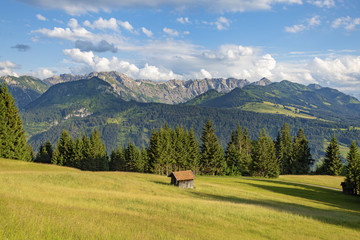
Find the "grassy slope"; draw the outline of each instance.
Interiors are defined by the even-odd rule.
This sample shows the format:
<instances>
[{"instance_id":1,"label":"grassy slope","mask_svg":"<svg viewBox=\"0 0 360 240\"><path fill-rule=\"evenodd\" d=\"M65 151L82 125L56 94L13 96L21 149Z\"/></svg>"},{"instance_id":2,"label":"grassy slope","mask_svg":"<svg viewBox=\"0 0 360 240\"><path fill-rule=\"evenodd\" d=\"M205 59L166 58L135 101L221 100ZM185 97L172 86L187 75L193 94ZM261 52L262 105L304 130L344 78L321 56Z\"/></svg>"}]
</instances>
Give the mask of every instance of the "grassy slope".
<instances>
[{"instance_id":1,"label":"grassy slope","mask_svg":"<svg viewBox=\"0 0 360 240\"><path fill-rule=\"evenodd\" d=\"M116 172L84 172L68 168L0 159L0 239L341 239L345 236L349 239L360 239L360 198L345 195L340 192L315 187L272 181L260 181L256 179L225 177L198 177L195 181L196 190L181 189L168 185L169 179L163 176L144 174Z\"/></svg>"}]
</instances>

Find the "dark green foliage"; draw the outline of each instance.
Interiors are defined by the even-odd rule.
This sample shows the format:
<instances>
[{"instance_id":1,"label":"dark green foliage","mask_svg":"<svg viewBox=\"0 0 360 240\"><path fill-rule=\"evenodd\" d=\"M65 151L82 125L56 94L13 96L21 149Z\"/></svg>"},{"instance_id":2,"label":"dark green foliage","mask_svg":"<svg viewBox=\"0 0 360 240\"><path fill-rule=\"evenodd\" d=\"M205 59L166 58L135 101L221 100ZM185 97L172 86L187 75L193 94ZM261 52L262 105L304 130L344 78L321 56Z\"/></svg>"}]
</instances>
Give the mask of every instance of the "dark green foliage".
<instances>
[{"instance_id":1,"label":"dark green foliage","mask_svg":"<svg viewBox=\"0 0 360 240\"><path fill-rule=\"evenodd\" d=\"M119 147L115 149L117 150L113 150L111 153L109 165L109 170L112 171L124 171L125 167L125 151L124 147Z\"/></svg>"},{"instance_id":2,"label":"dark green foliage","mask_svg":"<svg viewBox=\"0 0 360 240\"><path fill-rule=\"evenodd\" d=\"M144 159L143 159L141 154L140 149L135 146L134 143L129 143L125 150L125 166L124 171L137 172L144 172L145 170L145 164Z\"/></svg>"},{"instance_id":3,"label":"dark green foliage","mask_svg":"<svg viewBox=\"0 0 360 240\"><path fill-rule=\"evenodd\" d=\"M237 130L232 132L231 138L226 150L225 155L227 166L227 175L249 175L249 167L251 160L251 141L246 130L246 137L244 134L239 123Z\"/></svg>"},{"instance_id":4,"label":"dark green foliage","mask_svg":"<svg viewBox=\"0 0 360 240\"><path fill-rule=\"evenodd\" d=\"M204 126L202 135L201 140L202 142L200 154L200 173L207 175L221 175L225 173L226 163L224 157L224 153L222 147L219 143L211 122L209 119Z\"/></svg>"},{"instance_id":5,"label":"dark green foliage","mask_svg":"<svg viewBox=\"0 0 360 240\"><path fill-rule=\"evenodd\" d=\"M252 174L255 176L267 177L274 178L279 176L280 170L280 165L276 157L275 145L273 141L266 133L264 128L260 133L258 140L254 141L253 148Z\"/></svg>"},{"instance_id":6,"label":"dark green foliage","mask_svg":"<svg viewBox=\"0 0 360 240\"><path fill-rule=\"evenodd\" d=\"M327 148L323 166L323 170L325 174L332 175L338 175L340 174L343 167L343 165L341 161L339 148L337 140L334 135L328 147Z\"/></svg>"},{"instance_id":7,"label":"dark green foliage","mask_svg":"<svg viewBox=\"0 0 360 240\"><path fill-rule=\"evenodd\" d=\"M90 141L93 151L94 161L95 165L94 166L95 168L90 170L101 171L105 171L109 170L108 160L107 155L105 144L103 143L101 139L100 132L96 129L97 130L93 130L92 135L91 133Z\"/></svg>"},{"instance_id":8,"label":"dark green foliage","mask_svg":"<svg viewBox=\"0 0 360 240\"><path fill-rule=\"evenodd\" d=\"M291 136L291 130L288 124L286 122L282 127L277 136L275 144L276 148L276 155L280 164L280 173L283 174L292 174L295 172L294 161L294 157L292 141Z\"/></svg>"},{"instance_id":9,"label":"dark green foliage","mask_svg":"<svg viewBox=\"0 0 360 240\"><path fill-rule=\"evenodd\" d=\"M51 162L54 164L62 166L67 166L74 167L72 160L73 162L75 156L74 147L74 143L72 138L66 130L63 130L63 131L59 140L58 144L57 144L53 153Z\"/></svg>"},{"instance_id":10,"label":"dark green foliage","mask_svg":"<svg viewBox=\"0 0 360 240\"><path fill-rule=\"evenodd\" d=\"M4 85L0 85L0 157L28 161L33 161L32 150L26 143L25 133L23 129L22 122L13 98L9 92L6 84L2 84Z\"/></svg>"},{"instance_id":11,"label":"dark green foliage","mask_svg":"<svg viewBox=\"0 0 360 240\"><path fill-rule=\"evenodd\" d=\"M308 174L310 170L310 166L312 166L314 162L314 161L310 152L310 149L308 145L308 141L303 130L299 129L297 136L294 137L293 148L293 166L291 167L292 171L292 174Z\"/></svg>"},{"instance_id":12,"label":"dark green foliage","mask_svg":"<svg viewBox=\"0 0 360 240\"><path fill-rule=\"evenodd\" d=\"M50 141L46 141L43 145L42 143L41 145L35 159L34 158L34 162L46 163L50 164L51 162L53 151L52 145Z\"/></svg>"},{"instance_id":13,"label":"dark green foliage","mask_svg":"<svg viewBox=\"0 0 360 240\"><path fill-rule=\"evenodd\" d=\"M346 168L347 168L346 180L345 181L353 190L354 194L357 195L360 189L359 190L360 180L360 154L358 148L355 141L353 141L349 148L349 152L347 156L347 160L348 164Z\"/></svg>"}]
</instances>

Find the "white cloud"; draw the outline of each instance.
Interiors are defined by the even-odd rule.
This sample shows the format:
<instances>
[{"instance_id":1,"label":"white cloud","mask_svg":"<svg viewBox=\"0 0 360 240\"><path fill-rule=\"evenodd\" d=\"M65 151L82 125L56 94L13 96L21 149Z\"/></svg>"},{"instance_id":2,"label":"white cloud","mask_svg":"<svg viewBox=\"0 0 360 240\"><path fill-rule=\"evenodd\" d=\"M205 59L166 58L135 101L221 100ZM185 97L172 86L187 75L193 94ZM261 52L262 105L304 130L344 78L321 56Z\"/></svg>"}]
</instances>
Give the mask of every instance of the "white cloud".
<instances>
[{"instance_id":1,"label":"white cloud","mask_svg":"<svg viewBox=\"0 0 360 240\"><path fill-rule=\"evenodd\" d=\"M47 18L40 14L37 14L36 17L38 20L43 21L47 21Z\"/></svg>"},{"instance_id":2,"label":"white cloud","mask_svg":"<svg viewBox=\"0 0 360 240\"><path fill-rule=\"evenodd\" d=\"M45 68L41 68L37 70L37 71L29 73L33 76L37 77L41 79L43 79L51 77L55 75L54 72L49 69Z\"/></svg>"},{"instance_id":3,"label":"white cloud","mask_svg":"<svg viewBox=\"0 0 360 240\"><path fill-rule=\"evenodd\" d=\"M300 25L294 25L290 27L286 26L288 27L285 27L285 31L291 33L297 33L305 30L306 28L306 26L302 24L298 24Z\"/></svg>"},{"instance_id":4,"label":"white cloud","mask_svg":"<svg viewBox=\"0 0 360 240\"><path fill-rule=\"evenodd\" d=\"M118 24L124 28L125 29L131 32L133 32L134 29L132 25L127 21L123 22L124 21L118 21Z\"/></svg>"},{"instance_id":5,"label":"white cloud","mask_svg":"<svg viewBox=\"0 0 360 240\"><path fill-rule=\"evenodd\" d=\"M87 40L94 39L95 35L79 25L77 20L73 18L69 20L68 25L71 28L61 28L55 27L52 29L42 28L31 32L34 33L39 33L44 35L48 37L51 37L60 39L64 39L73 41L81 39L83 40Z\"/></svg>"},{"instance_id":6,"label":"white cloud","mask_svg":"<svg viewBox=\"0 0 360 240\"><path fill-rule=\"evenodd\" d=\"M343 17L335 19L332 24L332 27L335 28L343 27L347 30L354 30L358 24L359 26L360 24L360 18L355 18L353 19L349 16L345 17Z\"/></svg>"},{"instance_id":7,"label":"white cloud","mask_svg":"<svg viewBox=\"0 0 360 240\"><path fill-rule=\"evenodd\" d=\"M223 30L227 29L230 25L231 21L224 17L219 17L215 23L214 23L216 26L218 30Z\"/></svg>"},{"instance_id":8,"label":"white cloud","mask_svg":"<svg viewBox=\"0 0 360 240\"><path fill-rule=\"evenodd\" d=\"M204 9L216 12L243 12L247 11L270 10L275 5L303 4L303 0L259 0L255 1L243 0L220 0L216 1L208 0L204 0L200 1L196 0L189 0L185 1L179 0L147 0L125 1L113 0L99 1L79 0L75 1L71 0L18 0L20 1L50 9L61 9L72 15L84 14L90 12L95 12L104 11L108 12L113 9L126 8L158 8L162 6L168 6L176 8L192 8L195 6ZM310 3L320 6L331 6L332 0L314 0Z\"/></svg>"},{"instance_id":9,"label":"white cloud","mask_svg":"<svg viewBox=\"0 0 360 240\"><path fill-rule=\"evenodd\" d=\"M290 26L291 27L287 26L285 27L285 31L291 33L297 33L302 31L311 29L312 28L320 25L321 23L320 16L315 16L311 18L305 20L305 24L301 24Z\"/></svg>"},{"instance_id":10,"label":"white cloud","mask_svg":"<svg viewBox=\"0 0 360 240\"><path fill-rule=\"evenodd\" d=\"M144 27L141 28L141 29L144 34L148 37L153 37L153 32L152 31L147 29Z\"/></svg>"},{"instance_id":11,"label":"white cloud","mask_svg":"<svg viewBox=\"0 0 360 240\"><path fill-rule=\"evenodd\" d=\"M20 67L16 64L10 61L2 61L4 62L0 62L0 76L9 75L18 77L18 75L14 70L19 68Z\"/></svg>"},{"instance_id":12,"label":"white cloud","mask_svg":"<svg viewBox=\"0 0 360 240\"><path fill-rule=\"evenodd\" d=\"M169 35L175 37L179 36L179 32L173 29L168 28L164 27L166 28L163 28L163 32L164 32Z\"/></svg>"},{"instance_id":13,"label":"white cloud","mask_svg":"<svg viewBox=\"0 0 360 240\"><path fill-rule=\"evenodd\" d=\"M155 66L147 64L147 62L143 68L138 68L137 66L126 61L120 60L116 57L113 57L110 59L103 57L99 57L95 55L91 51L87 52L83 52L78 49L66 49L62 52L76 63L83 65L83 71L118 71L126 74L134 78L140 79L163 80L167 80L177 78L181 78L181 76L175 74L170 70L163 68L161 69Z\"/></svg>"},{"instance_id":14,"label":"white cloud","mask_svg":"<svg viewBox=\"0 0 360 240\"><path fill-rule=\"evenodd\" d=\"M181 23L182 24L191 24L191 22L188 17L179 17L178 19L177 17L177 22Z\"/></svg>"},{"instance_id":15,"label":"white cloud","mask_svg":"<svg viewBox=\"0 0 360 240\"><path fill-rule=\"evenodd\" d=\"M100 17L100 18L93 22L92 25L87 19L84 23L83 22L84 26L89 27L93 29L102 29L100 30L110 29L115 31L119 31L118 22L115 18L111 18L107 20Z\"/></svg>"},{"instance_id":16,"label":"white cloud","mask_svg":"<svg viewBox=\"0 0 360 240\"><path fill-rule=\"evenodd\" d=\"M335 7L335 1L333 0L308 0L307 2L311 4L315 5L322 8L324 7L328 8Z\"/></svg>"}]
</instances>

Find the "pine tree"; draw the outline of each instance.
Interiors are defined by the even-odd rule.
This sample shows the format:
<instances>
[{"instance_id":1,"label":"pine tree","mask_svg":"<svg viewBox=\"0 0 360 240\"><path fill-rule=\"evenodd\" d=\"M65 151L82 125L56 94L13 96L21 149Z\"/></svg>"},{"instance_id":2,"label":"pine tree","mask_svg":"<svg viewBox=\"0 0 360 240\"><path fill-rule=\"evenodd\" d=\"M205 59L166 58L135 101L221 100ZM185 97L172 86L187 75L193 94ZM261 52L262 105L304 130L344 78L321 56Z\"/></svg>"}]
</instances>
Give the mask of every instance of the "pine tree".
<instances>
[{"instance_id":1,"label":"pine tree","mask_svg":"<svg viewBox=\"0 0 360 240\"><path fill-rule=\"evenodd\" d=\"M292 173L295 174L308 174L310 170L310 166L312 165L314 161L312 158L308 144L308 140L306 139L304 131L300 128L296 136L294 137L293 148L293 155L294 163L292 167Z\"/></svg>"},{"instance_id":2,"label":"pine tree","mask_svg":"<svg viewBox=\"0 0 360 240\"><path fill-rule=\"evenodd\" d=\"M280 173L283 174L290 174L294 173L294 168L293 163L294 161L293 156L292 141L291 136L290 134L291 130L288 124L286 122L282 127L278 134L277 139L275 144L276 148L276 154L278 159L280 163Z\"/></svg>"},{"instance_id":3,"label":"pine tree","mask_svg":"<svg viewBox=\"0 0 360 240\"><path fill-rule=\"evenodd\" d=\"M141 150L141 158L144 164L144 167L143 172L150 172L149 169L149 159L148 155L147 150L144 145L143 143Z\"/></svg>"},{"instance_id":4,"label":"pine tree","mask_svg":"<svg viewBox=\"0 0 360 240\"><path fill-rule=\"evenodd\" d=\"M63 166L68 166L72 167L73 165L72 161L74 160L74 145L72 137L69 134L66 130L63 130L60 138L57 145L56 145L52 158L52 163L55 164Z\"/></svg>"},{"instance_id":5,"label":"pine tree","mask_svg":"<svg viewBox=\"0 0 360 240\"><path fill-rule=\"evenodd\" d=\"M218 142L217 136L216 136L211 122L208 120L205 125L203 129L201 140L202 140L201 152L200 165L201 173L211 175L221 175L225 171L226 165L224 154L223 150L221 146Z\"/></svg>"},{"instance_id":6,"label":"pine tree","mask_svg":"<svg viewBox=\"0 0 360 240\"><path fill-rule=\"evenodd\" d=\"M84 148L84 147L83 143L82 138L77 138L75 139L74 148L74 158L72 162L72 167L78 168L81 169L81 165L84 158L83 154Z\"/></svg>"},{"instance_id":7,"label":"pine tree","mask_svg":"<svg viewBox=\"0 0 360 240\"><path fill-rule=\"evenodd\" d=\"M328 147L327 148L325 157L324 162L324 170L325 174L332 175L339 175L341 172L343 165L341 161L339 147L336 139L334 135Z\"/></svg>"},{"instance_id":8,"label":"pine tree","mask_svg":"<svg viewBox=\"0 0 360 240\"><path fill-rule=\"evenodd\" d=\"M0 86L0 157L28 161L32 161L32 150L27 144L24 130L23 129L22 123L17 107L13 98L9 92L6 83Z\"/></svg>"},{"instance_id":9,"label":"pine tree","mask_svg":"<svg viewBox=\"0 0 360 240\"><path fill-rule=\"evenodd\" d=\"M194 130L195 129L191 128L188 137L188 147L189 145L187 157L188 168L192 170L194 174L198 174L199 170L199 157L200 159L199 145L198 140L197 142L195 135Z\"/></svg>"},{"instance_id":10,"label":"pine tree","mask_svg":"<svg viewBox=\"0 0 360 240\"><path fill-rule=\"evenodd\" d=\"M50 164L51 162L53 151L51 143L48 139L45 143L40 145L39 150L37 154L35 160L34 158L34 162L48 163Z\"/></svg>"},{"instance_id":11,"label":"pine tree","mask_svg":"<svg viewBox=\"0 0 360 240\"><path fill-rule=\"evenodd\" d=\"M349 148L349 152L347 156L347 161L348 161L346 178L345 182L350 186L353 188L355 196L356 195L357 195L359 190L360 178L360 156L358 148L355 141L353 141Z\"/></svg>"},{"instance_id":12,"label":"pine tree","mask_svg":"<svg viewBox=\"0 0 360 240\"><path fill-rule=\"evenodd\" d=\"M104 143L101 139L100 133L98 129L96 129L92 131L90 139L91 145L94 152L94 164L95 162L94 170L99 171L107 171L109 168L107 155L106 148Z\"/></svg>"},{"instance_id":13,"label":"pine tree","mask_svg":"<svg viewBox=\"0 0 360 240\"><path fill-rule=\"evenodd\" d=\"M266 133L264 129L260 132L258 140L255 144L253 151L252 170L254 176L269 177L273 178L279 176L280 170L280 166L276 154L275 145L273 141Z\"/></svg>"},{"instance_id":14,"label":"pine tree","mask_svg":"<svg viewBox=\"0 0 360 240\"><path fill-rule=\"evenodd\" d=\"M117 150L113 150L111 154L109 165L110 172L111 171L125 171L125 148L123 147L119 147L115 149Z\"/></svg>"},{"instance_id":15,"label":"pine tree","mask_svg":"<svg viewBox=\"0 0 360 240\"><path fill-rule=\"evenodd\" d=\"M82 151L81 156L82 154L82 159L80 163L80 169L85 170L94 171L96 170L95 157L95 152L92 145L89 137L84 133L82 136L81 140L82 144Z\"/></svg>"},{"instance_id":16,"label":"pine tree","mask_svg":"<svg viewBox=\"0 0 360 240\"><path fill-rule=\"evenodd\" d=\"M125 171L136 172L143 172L144 170L144 163L142 160L140 150L136 147L134 143L130 142L127 146L125 150Z\"/></svg>"},{"instance_id":17,"label":"pine tree","mask_svg":"<svg viewBox=\"0 0 360 240\"><path fill-rule=\"evenodd\" d=\"M162 174L162 165L161 161L162 155L162 148L160 136L160 133L156 132L154 128L152 131L152 133L150 139L148 150L149 166L150 172L160 174Z\"/></svg>"}]
</instances>

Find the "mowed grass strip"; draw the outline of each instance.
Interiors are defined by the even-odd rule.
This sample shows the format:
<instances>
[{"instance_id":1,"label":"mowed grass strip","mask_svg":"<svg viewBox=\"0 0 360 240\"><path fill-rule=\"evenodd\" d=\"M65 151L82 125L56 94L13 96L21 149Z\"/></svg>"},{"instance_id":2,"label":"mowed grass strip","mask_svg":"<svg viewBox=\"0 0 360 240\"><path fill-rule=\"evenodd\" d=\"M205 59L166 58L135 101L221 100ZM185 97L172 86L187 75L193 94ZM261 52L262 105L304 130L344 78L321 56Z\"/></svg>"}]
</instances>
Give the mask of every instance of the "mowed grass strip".
<instances>
[{"instance_id":1,"label":"mowed grass strip","mask_svg":"<svg viewBox=\"0 0 360 240\"><path fill-rule=\"evenodd\" d=\"M337 191L292 183L236 177L218 177L198 176L195 182L195 190L179 189L168 184L170 179L164 176L147 174L116 172L84 172L69 168L10 160L0 159L0 239L344 239L360 239L360 198L343 194Z\"/></svg>"}]
</instances>

